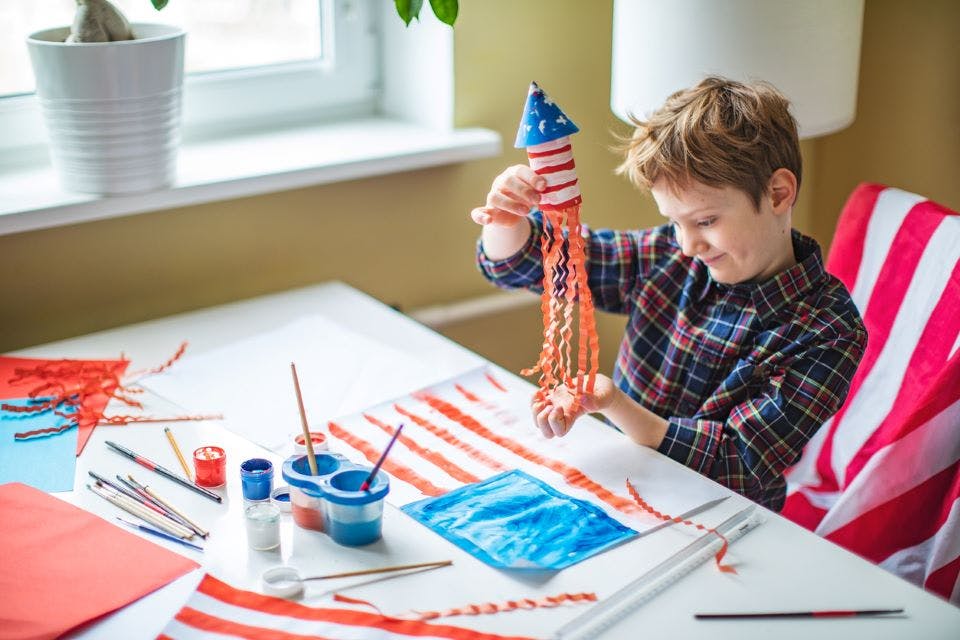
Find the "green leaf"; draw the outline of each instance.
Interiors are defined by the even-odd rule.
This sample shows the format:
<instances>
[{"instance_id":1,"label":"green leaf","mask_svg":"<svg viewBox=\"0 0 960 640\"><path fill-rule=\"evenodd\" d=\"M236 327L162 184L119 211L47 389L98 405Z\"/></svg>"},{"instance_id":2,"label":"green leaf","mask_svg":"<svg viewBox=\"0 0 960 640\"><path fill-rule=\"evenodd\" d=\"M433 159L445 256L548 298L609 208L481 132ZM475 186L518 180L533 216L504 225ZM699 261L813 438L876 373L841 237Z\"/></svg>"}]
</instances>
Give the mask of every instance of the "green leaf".
<instances>
[{"instance_id":1,"label":"green leaf","mask_svg":"<svg viewBox=\"0 0 960 640\"><path fill-rule=\"evenodd\" d=\"M430 0L430 4L436 17L442 22L448 25L453 26L458 14L458 0Z\"/></svg>"},{"instance_id":2,"label":"green leaf","mask_svg":"<svg viewBox=\"0 0 960 640\"><path fill-rule=\"evenodd\" d=\"M396 11L408 27L410 23L414 18L419 19L419 14L422 6L423 0L395 0Z\"/></svg>"},{"instance_id":3,"label":"green leaf","mask_svg":"<svg viewBox=\"0 0 960 640\"><path fill-rule=\"evenodd\" d=\"M168 4L168 0L151 0L154 7L157 11L161 10Z\"/></svg>"}]
</instances>

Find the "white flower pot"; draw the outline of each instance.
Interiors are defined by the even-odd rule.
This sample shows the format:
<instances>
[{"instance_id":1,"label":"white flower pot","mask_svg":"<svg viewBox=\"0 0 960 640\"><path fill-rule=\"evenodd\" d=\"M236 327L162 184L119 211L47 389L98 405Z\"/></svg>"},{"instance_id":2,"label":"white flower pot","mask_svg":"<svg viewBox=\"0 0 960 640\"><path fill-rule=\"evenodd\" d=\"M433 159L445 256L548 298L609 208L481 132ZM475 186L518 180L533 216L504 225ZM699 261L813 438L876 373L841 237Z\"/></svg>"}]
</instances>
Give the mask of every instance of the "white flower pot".
<instances>
[{"instance_id":1,"label":"white flower pot","mask_svg":"<svg viewBox=\"0 0 960 640\"><path fill-rule=\"evenodd\" d=\"M71 191L109 195L154 190L171 185L175 178L181 114L185 31L165 24L132 24L135 40L102 43L64 44L69 26L36 32L28 37L27 42L36 80L37 92L49 134L52 160L64 188Z\"/></svg>"}]
</instances>

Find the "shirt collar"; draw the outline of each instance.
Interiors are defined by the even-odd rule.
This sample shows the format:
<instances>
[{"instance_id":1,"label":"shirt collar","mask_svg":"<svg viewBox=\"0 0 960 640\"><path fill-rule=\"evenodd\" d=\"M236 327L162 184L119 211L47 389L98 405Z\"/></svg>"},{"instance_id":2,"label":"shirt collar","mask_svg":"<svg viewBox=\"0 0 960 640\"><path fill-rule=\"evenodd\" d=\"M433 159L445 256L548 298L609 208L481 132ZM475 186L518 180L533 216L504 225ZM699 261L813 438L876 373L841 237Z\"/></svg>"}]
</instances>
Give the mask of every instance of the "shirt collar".
<instances>
[{"instance_id":1,"label":"shirt collar","mask_svg":"<svg viewBox=\"0 0 960 640\"><path fill-rule=\"evenodd\" d=\"M794 265L763 282L757 283L750 282L727 285L715 282L709 275L709 269L703 269L707 274L708 286L703 288L701 298L710 289L715 287L721 291L726 291L752 301L762 324L775 315L777 311L788 305L826 277L819 245L814 239L806 236L794 229L792 233L792 240L796 261Z\"/></svg>"}]
</instances>

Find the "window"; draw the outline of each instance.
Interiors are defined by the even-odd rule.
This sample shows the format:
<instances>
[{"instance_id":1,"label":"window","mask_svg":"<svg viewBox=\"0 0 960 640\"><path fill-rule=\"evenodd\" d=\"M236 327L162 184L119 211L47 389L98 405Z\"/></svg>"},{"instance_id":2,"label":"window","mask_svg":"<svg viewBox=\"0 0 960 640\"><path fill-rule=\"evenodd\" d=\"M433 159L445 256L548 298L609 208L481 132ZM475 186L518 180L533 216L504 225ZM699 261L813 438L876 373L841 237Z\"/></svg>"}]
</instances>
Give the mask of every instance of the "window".
<instances>
[{"instance_id":1,"label":"window","mask_svg":"<svg viewBox=\"0 0 960 640\"><path fill-rule=\"evenodd\" d=\"M377 16L367 0L172 0L161 13L154 10L149 0L111 0L132 22L158 22L182 26L187 32L187 46L183 130L186 140L269 125L274 127L346 115L372 114L378 89ZM5 37L0 38L0 127L6 134L0 137L0 148L38 146L45 140L33 89L33 75L24 39L32 32L71 23L75 5L72 0L3 0L0 4L0 21Z\"/></svg>"}]
</instances>

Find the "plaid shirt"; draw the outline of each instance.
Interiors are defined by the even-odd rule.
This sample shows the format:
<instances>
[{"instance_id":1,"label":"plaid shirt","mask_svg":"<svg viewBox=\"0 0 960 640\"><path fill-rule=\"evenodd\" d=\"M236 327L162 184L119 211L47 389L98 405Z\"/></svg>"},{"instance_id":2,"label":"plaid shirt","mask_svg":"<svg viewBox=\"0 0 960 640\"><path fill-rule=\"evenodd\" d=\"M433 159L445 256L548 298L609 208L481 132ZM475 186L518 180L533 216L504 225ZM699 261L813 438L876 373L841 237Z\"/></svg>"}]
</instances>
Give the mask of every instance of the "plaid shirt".
<instances>
[{"instance_id":1,"label":"plaid shirt","mask_svg":"<svg viewBox=\"0 0 960 640\"><path fill-rule=\"evenodd\" d=\"M589 283L596 308L629 316L613 374L615 384L637 402L668 421L668 431L658 451L775 511L782 507L787 489L783 471L798 460L807 441L841 406L866 345L866 330L845 286L824 270L818 243L794 230L793 243L797 264L765 282L727 285L714 282L703 262L683 256L670 225L639 231L592 230L584 226ZM503 261L490 261L478 242L478 265L486 277L499 287L542 291L541 214L535 211L529 218L534 233L519 253Z\"/></svg>"}]
</instances>

